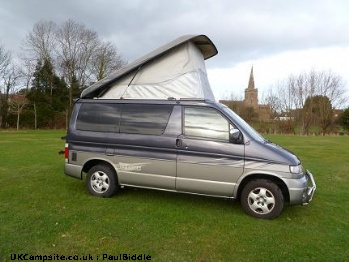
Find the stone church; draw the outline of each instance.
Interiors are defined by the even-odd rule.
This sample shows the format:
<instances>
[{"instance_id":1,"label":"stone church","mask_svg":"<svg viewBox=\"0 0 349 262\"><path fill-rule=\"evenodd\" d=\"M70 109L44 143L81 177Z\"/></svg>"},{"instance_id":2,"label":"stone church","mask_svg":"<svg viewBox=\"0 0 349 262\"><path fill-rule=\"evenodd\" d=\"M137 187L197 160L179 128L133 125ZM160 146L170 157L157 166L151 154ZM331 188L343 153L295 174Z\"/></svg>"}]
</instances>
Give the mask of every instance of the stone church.
<instances>
[{"instance_id":1,"label":"stone church","mask_svg":"<svg viewBox=\"0 0 349 262\"><path fill-rule=\"evenodd\" d=\"M271 117L271 111L268 105L259 104L258 99L258 90L255 86L253 71L253 66L252 66L249 79L248 86L245 90L245 95L243 101L226 100L220 100L219 102L226 105L232 109L243 118L247 121L261 121L266 122L270 121Z\"/></svg>"}]
</instances>

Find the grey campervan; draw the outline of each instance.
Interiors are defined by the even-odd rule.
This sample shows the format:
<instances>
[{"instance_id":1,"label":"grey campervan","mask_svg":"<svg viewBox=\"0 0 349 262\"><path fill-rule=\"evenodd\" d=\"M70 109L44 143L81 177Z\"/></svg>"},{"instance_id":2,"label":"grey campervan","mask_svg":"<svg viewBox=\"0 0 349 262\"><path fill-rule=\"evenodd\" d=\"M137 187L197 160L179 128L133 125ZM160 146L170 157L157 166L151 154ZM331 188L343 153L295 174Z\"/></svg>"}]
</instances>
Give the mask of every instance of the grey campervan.
<instances>
[{"instance_id":1,"label":"grey campervan","mask_svg":"<svg viewBox=\"0 0 349 262\"><path fill-rule=\"evenodd\" d=\"M213 56L217 52L211 41L206 36L187 36L164 47L146 57L136 61L110 77L100 81L88 88L75 103L71 117L66 140L65 155L65 174L81 180L86 172L86 185L89 192L95 196L110 197L122 186L128 186L229 198L239 200L246 213L259 218L276 218L281 212L285 202L292 204L307 204L312 200L316 187L312 174L303 168L299 159L289 151L266 140L237 115L227 107L210 99L211 91L206 85L201 90L202 97L189 93L192 89L178 91L177 87L182 85L189 86L196 81L202 86L206 84L200 59L195 61L195 66L199 65L200 69L196 71L190 70L186 73L180 72L171 78L182 78L178 81L162 81L144 92L145 80L152 79L155 70L147 68L150 62L155 62L159 69L156 73L162 70L168 61L163 62L161 55L170 52L171 59L178 59L173 55L183 43L191 43L181 50L185 54L192 54L203 59ZM142 98L146 92L160 94L156 99ZM171 96L166 99L170 88L176 89L172 94L184 96L185 99ZM179 65L182 60L186 71L189 63L182 56L177 61ZM120 94L117 98L110 98L110 94ZM145 71L140 70L144 65ZM171 73L176 72L172 67Z\"/></svg>"},{"instance_id":2,"label":"grey campervan","mask_svg":"<svg viewBox=\"0 0 349 262\"><path fill-rule=\"evenodd\" d=\"M67 137L65 174L81 179L83 171L87 173L86 187L94 196L111 197L120 186L131 186L232 198L240 200L243 208L247 213L256 217L273 218L279 215L283 207L284 201L294 204L305 204L310 202L314 193L315 185L312 175L303 169L300 160L290 152L266 140L255 131L250 126L227 107L218 103L201 100L170 100L166 101L152 100L98 100L80 99L75 104Z\"/></svg>"}]
</instances>

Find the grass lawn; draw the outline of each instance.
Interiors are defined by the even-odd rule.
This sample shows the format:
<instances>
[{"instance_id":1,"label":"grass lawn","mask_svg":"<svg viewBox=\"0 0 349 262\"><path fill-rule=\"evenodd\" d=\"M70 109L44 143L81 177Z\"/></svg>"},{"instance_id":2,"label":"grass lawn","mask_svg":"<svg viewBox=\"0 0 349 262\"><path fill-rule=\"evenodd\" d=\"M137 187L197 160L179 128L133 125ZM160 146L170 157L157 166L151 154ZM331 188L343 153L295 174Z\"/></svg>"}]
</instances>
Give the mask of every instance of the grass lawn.
<instances>
[{"instance_id":1,"label":"grass lawn","mask_svg":"<svg viewBox=\"0 0 349 262\"><path fill-rule=\"evenodd\" d=\"M77 255L80 262L89 258L103 262L103 253L115 259L120 254L146 254L151 256L151 261L342 261L349 261L349 137L334 137L268 136L270 140L288 148L300 157L304 166L313 173L318 187L312 203L307 206L286 206L281 216L274 220L261 220L250 217L244 214L239 204L223 199L129 188L123 190L112 198L104 199L91 196L86 191L84 182L65 176L63 172L64 158L56 153L64 148L64 142L59 138L66 133L62 131L29 131L11 132L1 131L0 139L0 261L11 261L15 254L26 254L35 256L54 255L64 256Z\"/></svg>"}]
</instances>

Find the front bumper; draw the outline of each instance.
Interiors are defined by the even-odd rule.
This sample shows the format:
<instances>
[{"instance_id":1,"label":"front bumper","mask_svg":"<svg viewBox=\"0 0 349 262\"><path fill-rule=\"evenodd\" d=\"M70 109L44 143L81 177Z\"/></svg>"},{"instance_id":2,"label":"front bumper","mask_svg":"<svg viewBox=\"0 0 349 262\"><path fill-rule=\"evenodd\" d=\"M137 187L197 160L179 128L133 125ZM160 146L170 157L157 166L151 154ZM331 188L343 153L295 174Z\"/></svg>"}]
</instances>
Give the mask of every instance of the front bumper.
<instances>
[{"instance_id":1,"label":"front bumper","mask_svg":"<svg viewBox=\"0 0 349 262\"><path fill-rule=\"evenodd\" d=\"M310 171L306 170L305 176L307 180L308 187L304 190L303 194L302 205L306 205L310 203L312 201L316 188L316 184L313 176L311 172L310 174Z\"/></svg>"}]
</instances>

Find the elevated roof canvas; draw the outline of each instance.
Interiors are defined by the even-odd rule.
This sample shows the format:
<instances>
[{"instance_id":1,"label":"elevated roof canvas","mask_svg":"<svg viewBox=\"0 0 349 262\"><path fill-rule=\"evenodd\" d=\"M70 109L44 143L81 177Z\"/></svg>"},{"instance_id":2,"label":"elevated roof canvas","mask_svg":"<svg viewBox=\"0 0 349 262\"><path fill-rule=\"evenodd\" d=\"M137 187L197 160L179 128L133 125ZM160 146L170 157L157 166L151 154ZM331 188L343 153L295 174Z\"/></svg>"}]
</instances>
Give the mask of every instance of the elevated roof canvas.
<instances>
[{"instance_id":1,"label":"elevated roof canvas","mask_svg":"<svg viewBox=\"0 0 349 262\"><path fill-rule=\"evenodd\" d=\"M116 99L125 98L166 98L170 97L179 98L206 98L214 101L213 94L209 85L207 78L205 65L203 61L219 53L211 40L206 35L185 35L161 47L129 64L87 88L81 93L81 98L112 98Z\"/></svg>"}]
</instances>

